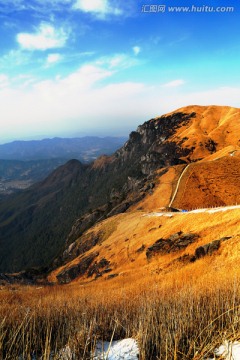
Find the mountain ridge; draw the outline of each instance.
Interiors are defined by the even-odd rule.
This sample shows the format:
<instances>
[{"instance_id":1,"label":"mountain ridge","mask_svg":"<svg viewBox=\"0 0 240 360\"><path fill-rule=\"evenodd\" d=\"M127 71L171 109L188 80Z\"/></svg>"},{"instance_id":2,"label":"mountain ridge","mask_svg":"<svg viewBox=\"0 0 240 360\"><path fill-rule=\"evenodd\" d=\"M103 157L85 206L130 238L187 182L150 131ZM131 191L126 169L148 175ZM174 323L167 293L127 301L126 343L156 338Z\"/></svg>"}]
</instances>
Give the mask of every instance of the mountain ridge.
<instances>
[{"instance_id":1,"label":"mountain ridge","mask_svg":"<svg viewBox=\"0 0 240 360\"><path fill-rule=\"evenodd\" d=\"M158 192L159 184L164 177L167 179L172 169L176 168L176 173L170 182L169 189L170 197L173 190L173 184L177 181L179 170L183 165L200 162L231 145L236 150L239 142L238 136L240 128L240 109L213 107L201 107L191 106L147 121L130 134L129 139L115 154L109 157L102 157L89 165L83 166L76 163L67 163L70 171L63 182L65 168L56 171L46 180L20 197L11 198L10 204L0 204L0 215L1 247L6 250L0 260L1 265L0 270L12 270L8 267L11 259L17 260L13 270L21 270L27 266L48 266L52 263L54 267L60 266L63 260L62 256L67 246L74 242L86 231L99 221L135 208L140 208L146 199ZM14 234L19 227L23 229L24 236L21 240ZM21 250L27 248L35 253L29 262L29 254L24 254ZM230 129L236 131L231 136L226 132ZM161 189L161 196L165 196ZM156 203L162 203L156 199ZM8 244L14 244L13 248Z\"/></svg>"},{"instance_id":2,"label":"mountain ridge","mask_svg":"<svg viewBox=\"0 0 240 360\"><path fill-rule=\"evenodd\" d=\"M40 140L18 140L8 143L0 144L0 159L11 160L29 160L51 159L62 158L68 160L75 158L82 161L92 161L102 154L110 154L114 151L126 141L128 137L115 137L109 136L105 137L89 136L84 137L64 138L57 137L53 138L47 138Z\"/></svg>"}]
</instances>

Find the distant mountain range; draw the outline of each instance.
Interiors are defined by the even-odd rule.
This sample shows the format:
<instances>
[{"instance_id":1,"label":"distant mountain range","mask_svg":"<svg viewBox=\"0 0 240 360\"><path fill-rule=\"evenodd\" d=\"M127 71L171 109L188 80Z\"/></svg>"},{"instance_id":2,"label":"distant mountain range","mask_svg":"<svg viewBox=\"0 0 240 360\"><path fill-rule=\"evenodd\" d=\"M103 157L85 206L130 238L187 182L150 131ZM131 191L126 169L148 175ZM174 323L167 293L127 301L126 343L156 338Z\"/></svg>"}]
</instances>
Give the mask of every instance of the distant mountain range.
<instances>
[{"instance_id":1,"label":"distant mountain range","mask_svg":"<svg viewBox=\"0 0 240 360\"><path fill-rule=\"evenodd\" d=\"M237 181L239 177L240 151L239 143L240 123L240 109L214 106L190 106L148 121L131 133L127 142L111 156L101 156L92 163L84 164L77 160L72 160L54 170L46 179L18 194L12 195L0 203L0 272L17 271L32 267L47 266L50 271L76 258L76 264L71 269L73 278L81 275L82 267L75 266L80 258L88 254L83 267L87 268L93 260L91 256L101 253L102 243L117 226L114 222L108 226L103 220L124 212L138 211L142 209L156 211L162 206L168 207L177 184L178 190L172 206L188 210L198 207L222 206L240 202L240 195ZM85 232L99 222L99 233ZM179 185L178 180L186 167L186 171ZM137 232L138 222L133 230Z\"/></svg>"},{"instance_id":2,"label":"distant mountain range","mask_svg":"<svg viewBox=\"0 0 240 360\"><path fill-rule=\"evenodd\" d=\"M127 137L104 137L86 136L88 137L76 138L60 138L58 137L49 139L26 141L15 141L0 145L0 159L9 160L20 160L25 161L45 159L59 159L59 158L67 160L73 159L77 159L84 162L89 162L94 160L99 156L103 154L111 154L122 145L127 139Z\"/></svg>"},{"instance_id":3,"label":"distant mountain range","mask_svg":"<svg viewBox=\"0 0 240 360\"><path fill-rule=\"evenodd\" d=\"M7 195L21 189L25 189L34 183L43 179L49 175L54 169L72 159L77 159L84 163L92 162L99 156L103 154L111 154L119 148L128 139L123 137L89 137L79 138L58 138L30 141L16 141L6 144L0 145L0 196Z\"/></svg>"}]
</instances>

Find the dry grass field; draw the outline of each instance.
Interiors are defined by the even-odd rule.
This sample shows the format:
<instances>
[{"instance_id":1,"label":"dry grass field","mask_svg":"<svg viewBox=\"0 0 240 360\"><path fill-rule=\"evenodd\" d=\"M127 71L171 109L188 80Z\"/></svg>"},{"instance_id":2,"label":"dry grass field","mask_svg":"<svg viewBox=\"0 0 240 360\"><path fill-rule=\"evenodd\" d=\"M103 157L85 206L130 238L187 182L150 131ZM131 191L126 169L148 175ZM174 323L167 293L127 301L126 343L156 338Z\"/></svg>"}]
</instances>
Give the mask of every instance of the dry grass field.
<instances>
[{"instance_id":1,"label":"dry grass field","mask_svg":"<svg viewBox=\"0 0 240 360\"><path fill-rule=\"evenodd\" d=\"M52 352L52 359L60 359L58 351L68 345L76 355L76 359L91 359L91 353L97 340L107 340L133 337L137 339L140 349L140 360L159 359L199 360L211 355L214 348L225 339L232 339L236 340L240 338L240 268L239 264L240 244L240 227L238 223L240 209L212 213L175 213L169 217L143 213L139 211L116 216L95 226L91 231L104 230L103 243L98 245L99 258L105 257L110 260L117 277L108 280L107 274L95 280L91 277L83 276L66 285L40 286L14 286L2 287L0 291L0 339L1 359L18 360L20 354L24 359L31 360L31 354L41 354L43 360L49 359ZM199 238L183 250L165 254L157 254L148 261L145 252L135 252L143 244L148 247L159 238L165 238L181 230L184 233L194 232L199 234ZM223 241L218 251L192 262L183 262L184 256L194 254L196 248L206 243L227 236L232 236L227 241ZM53 282L57 273L53 272L49 277ZM73 263L80 261L76 258Z\"/></svg>"},{"instance_id":2,"label":"dry grass field","mask_svg":"<svg viewBox=\"0 0 240 360\"><path fill-rule=\"evenodd\" d=\"M77 283L70 285L42 287L10 287L2 288L0 292L1 312L0 339L1 359L19 359L19 355L23 353L24 359L31 359L31 354L43 354L43 359L49 359L51 352L58 353L60 349L68 344L75 353L77 359L90 359L92 350L97 340L104 340L119 339L132 336L137 339L140 349L140 359L201 359L210 355L215 347L221 344L224 339L239 339L240 287L240 271L238 266L226 267L220 265L216 271L211 271L212 265L212 258L207 258L174 272L150 276L140 279L137 274L129 279L121 277L108 281L93 282L85 285ZM59 358L56 354L55 359Z\"/></svg>"}]
</instances>

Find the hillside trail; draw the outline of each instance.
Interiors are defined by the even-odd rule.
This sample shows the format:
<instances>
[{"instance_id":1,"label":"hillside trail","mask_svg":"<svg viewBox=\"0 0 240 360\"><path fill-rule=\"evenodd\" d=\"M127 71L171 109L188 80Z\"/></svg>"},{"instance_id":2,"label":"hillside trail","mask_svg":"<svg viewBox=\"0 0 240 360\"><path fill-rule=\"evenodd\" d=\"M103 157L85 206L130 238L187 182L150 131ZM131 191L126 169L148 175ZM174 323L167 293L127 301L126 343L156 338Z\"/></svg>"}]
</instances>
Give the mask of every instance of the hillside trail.
<instances>
[{"instance_id":1,"label":"hillside trail","mask_svg":"<svg viewBox=\"0 0 240 360\"><path fill-rule=\"evenodd\" d=\"M181 174L179 178L174 192L170 202L169 205L169 209L172 205L172 204L174 201L176 197L180 184L181 180L183 176L187 170L189 168L190 164L187 164L184 169L183 169Z\"/></svg>"}]
</instances>

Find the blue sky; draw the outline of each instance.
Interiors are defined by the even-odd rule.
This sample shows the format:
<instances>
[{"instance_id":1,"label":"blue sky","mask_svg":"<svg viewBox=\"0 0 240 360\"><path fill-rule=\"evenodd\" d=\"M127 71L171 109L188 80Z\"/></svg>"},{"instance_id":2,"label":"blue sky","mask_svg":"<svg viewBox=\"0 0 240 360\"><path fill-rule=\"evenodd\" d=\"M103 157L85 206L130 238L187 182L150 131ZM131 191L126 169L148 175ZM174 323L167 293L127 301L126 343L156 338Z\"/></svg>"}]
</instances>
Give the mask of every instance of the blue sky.
<instances>
[{"instance_id":1,"label":"blue sky","mask_svg":"<svg viewBox=\"0 0 240 360\"><path fill-rule=\"evenodd\" d=\"M194 0L32 0L0 0L0 75L1 143L11 140L59 136L103 135L126 135L140 124L151 118L190 104L206 105L210 104L225 105L240 107L240 2L235 0ZM175 7L186 7L182 11Z\"/></svg>"}]
</instances>

